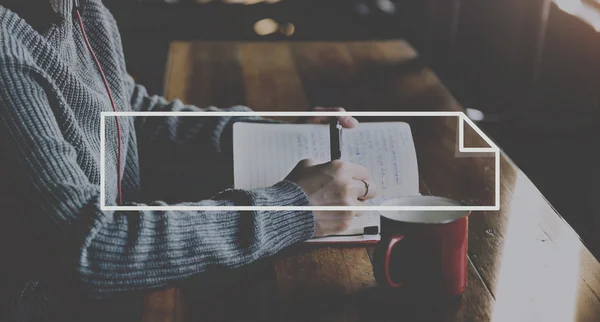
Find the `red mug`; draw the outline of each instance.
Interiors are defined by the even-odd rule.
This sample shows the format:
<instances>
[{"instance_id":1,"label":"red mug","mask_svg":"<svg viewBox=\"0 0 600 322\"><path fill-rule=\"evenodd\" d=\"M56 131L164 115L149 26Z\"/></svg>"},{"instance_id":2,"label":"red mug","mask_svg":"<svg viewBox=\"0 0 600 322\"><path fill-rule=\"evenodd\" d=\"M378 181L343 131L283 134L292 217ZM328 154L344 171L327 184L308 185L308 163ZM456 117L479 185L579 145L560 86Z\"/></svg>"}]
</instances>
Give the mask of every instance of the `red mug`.
<instances>
[{"instance_id":1,"label":"red mug","mask_svg":"<svg viewBox=\"0 0 600 322\"><path fill-rule=\"evenodd\" d=\"M382 237L375 251L374 258L374 266L375 276L379 284L394 288L408 287L422 291L429 295L454 296L462 295L467 285L468 218L470 211L457 209L453 210L431 210L389 210L381 211L381 233ZM405 207L453 207L462 206L459 202L445 198L429 196L412 196L385 201L381 206Z\"/></svg>"}]
</instances>

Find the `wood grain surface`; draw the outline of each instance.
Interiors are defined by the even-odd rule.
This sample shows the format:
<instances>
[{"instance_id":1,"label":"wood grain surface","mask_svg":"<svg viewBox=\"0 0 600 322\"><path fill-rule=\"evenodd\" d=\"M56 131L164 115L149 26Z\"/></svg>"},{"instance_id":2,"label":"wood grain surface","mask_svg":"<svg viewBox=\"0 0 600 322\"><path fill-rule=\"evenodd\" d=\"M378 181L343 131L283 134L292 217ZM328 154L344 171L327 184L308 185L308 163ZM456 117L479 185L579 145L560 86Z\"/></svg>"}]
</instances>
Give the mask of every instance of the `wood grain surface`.
<instances>
[{"instance_id":1,"label":"wood grain surface","mask_svg":"<svg viewBox=\"0 0 600 322\"><path fill-rule=\"evenodd\" d=\"M433 300L402 290L389 290L376 284L372 266L372 247L322 247L295 245L270 258L244 268L209 277L205 276L176 287L146 295L143 318L145 322L222 321L567 321L600 321L600 264L588 250L577 235L551 206L531 182L505 154L501 152L500 169L496 169L493 154L458 154L458 119L454 117L398 117L410 124L416 145L422 193L453 198L474 205L494 205L494 174L500 170L501 211L474 212L470 218L468 287L462 298L451 300ZM461 107L431 71L421 66L413 49L401 40L380 42L256 43L213 42L175 42L171 44L167 75L166 93L169 99L178 98L201 107L216 106L225 108L237 104L247 105L258 111L303 111L315 106L342 106L349 110L372 111L462 111ZM465 147L487 147L486 143L466 125Z\"/></svg>"}]
</instances>

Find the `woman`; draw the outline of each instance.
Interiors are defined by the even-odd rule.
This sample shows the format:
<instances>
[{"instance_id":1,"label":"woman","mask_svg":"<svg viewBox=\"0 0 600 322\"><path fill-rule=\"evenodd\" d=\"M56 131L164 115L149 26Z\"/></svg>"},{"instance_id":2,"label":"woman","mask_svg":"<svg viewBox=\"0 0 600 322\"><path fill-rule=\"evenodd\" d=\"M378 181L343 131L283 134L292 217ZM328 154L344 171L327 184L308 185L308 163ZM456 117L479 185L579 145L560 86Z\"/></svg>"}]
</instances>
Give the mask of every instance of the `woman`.
<instances>
[{"instance_id":1,"label":"woman","mask_svg":"<svg viewBox=\"0 0 600 322\"><path fill-rule=\"evenodd\" d=\"M0 183L0 209L3 220L0 243L6 261L0 283L5 284L3 304L12 303L11 319L16 321L67 320L69 301L78 298L109 298L123 292L155 289L202 273L214 267L236 268L273 254L291 244L342 231L356 214L349 212L261 212L101 211L100 206L99 121L101 111L196 111L200 108L150 95L127 74L117 27L111 15L99 0L0 0L0 163L3 179ZM164 205L184 202L188 205L208 206L257 205L264 206L357 205L374 196L375 190L366 170L356 165L334 162L318 165L309 160L301 161L288 177L271 187L248 191L228 189L231 167L231 127L234 122L267 122L263 119L234 117L130 118L106 119L105 197L107 205ZM350 128L358 123L352 118L341 118L341 124ZM230 110L248 110L242 106ZM324 121L318 117L310 122Z\"/></svg>"}]
</instances>

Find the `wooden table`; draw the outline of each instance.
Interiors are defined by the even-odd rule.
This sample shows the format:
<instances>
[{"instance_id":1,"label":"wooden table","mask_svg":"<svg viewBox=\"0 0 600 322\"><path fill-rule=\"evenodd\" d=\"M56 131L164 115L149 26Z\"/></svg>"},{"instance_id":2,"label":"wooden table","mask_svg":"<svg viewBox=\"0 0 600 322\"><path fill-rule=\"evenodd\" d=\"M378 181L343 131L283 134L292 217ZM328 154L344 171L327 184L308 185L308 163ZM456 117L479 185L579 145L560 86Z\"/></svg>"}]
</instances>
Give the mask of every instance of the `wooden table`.
<instances>
[{"instance_id":1,"label":"wooden table","mask_svg":"<svg viewBox=\"0 0 600 322\"><path fill-rule=\"evenodd\" d=\"M462 298L454 301L428 301L400 291L393 292L377 285L372 272L372 247L320 247L294 246L273 257L239 270L207 274L177 287L145 295L143 321L481 321L600 321L600 265L572 230L553 209L531 182L506 155L501 154L501 210L473 214L470 219L468 289ZM347 110L402 111L462 111L460 107L434 75L415 61L416 53L403 41L384 42L320 43L230 43L176 42L171 44L166 91L169 99L177 98L204 107L210 105L225 107L241 103L263 111L303 111L313 106L344 106ZM422 193L455 198L476 205L494 205L494 157L489 155L470 156L456 153L457 119L448 117L404 118L411 126L417 150ZM473 130L466 130L465 146L486 146Z\"/></svg>"}]
</instances>

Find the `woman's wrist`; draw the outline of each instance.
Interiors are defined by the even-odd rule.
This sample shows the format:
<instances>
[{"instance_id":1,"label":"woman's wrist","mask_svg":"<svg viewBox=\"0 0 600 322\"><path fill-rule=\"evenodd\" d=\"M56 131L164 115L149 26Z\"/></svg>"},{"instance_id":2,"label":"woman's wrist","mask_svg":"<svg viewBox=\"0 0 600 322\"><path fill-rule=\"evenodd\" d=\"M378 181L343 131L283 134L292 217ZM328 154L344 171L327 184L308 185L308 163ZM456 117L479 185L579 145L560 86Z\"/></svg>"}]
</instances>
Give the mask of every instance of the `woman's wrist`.
<instances>
[{"instance_id":1,"label":"woman's wrist","mask_svg":"<svg viewBox=\"0 0 600 322\"><path fill-rule=\"evenodd\" d=\"M248 191L252 205L256 206L271 207L281 207L281 209L276 211L267 211L261 212L260 216L269 216L268 220L271 227L269 230L273 238L280 240L284 247L297 242L305 241L315 236L315 217L313 212L309 210L291 210L295 207L308 207L310 204L308 197L301 187L291 181L284 180L272 186L265 188L254 189Z\"/></svg>"}]
</instances>

